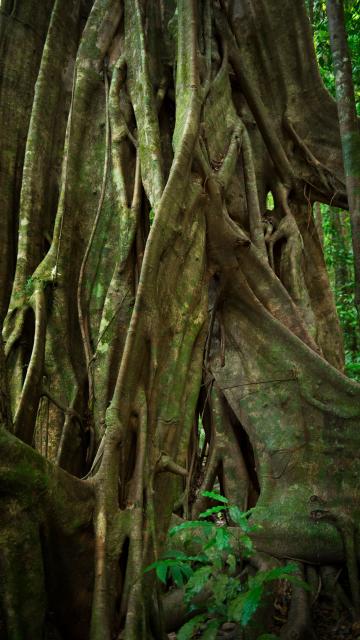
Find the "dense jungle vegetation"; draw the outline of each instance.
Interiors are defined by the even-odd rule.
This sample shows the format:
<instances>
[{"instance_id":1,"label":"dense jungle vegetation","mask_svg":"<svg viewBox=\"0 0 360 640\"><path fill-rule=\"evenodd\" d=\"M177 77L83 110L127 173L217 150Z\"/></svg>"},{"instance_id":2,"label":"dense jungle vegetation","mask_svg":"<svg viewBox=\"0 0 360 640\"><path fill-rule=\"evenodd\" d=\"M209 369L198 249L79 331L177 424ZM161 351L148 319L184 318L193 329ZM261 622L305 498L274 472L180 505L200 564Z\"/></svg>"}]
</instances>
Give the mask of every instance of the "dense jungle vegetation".
<instances>
[{"instance_id":1,"label":"dense jungle vegetation","mask_svg":"<svg viewBox=\"0 0 360 640\"><path fill-rule=\"evenodd\" d=\"M350 223L347 212L322 204L317 204L315 213L317 217L319 226L323 228L323 244L326 263L328 269L331 285L335 295L336 305L344 335L345 359L347 375L360 381L360 351L359 332L356 312L354 304L354 278ZM314 32L314 40L318 63L324 83L331 94L335 97L335 87L325 2L308 0L308 9ZM360 113L360 2L356 1L345 2L345 20L352 65L355 99L358 116Z\"/></svg>"}]
</instances>

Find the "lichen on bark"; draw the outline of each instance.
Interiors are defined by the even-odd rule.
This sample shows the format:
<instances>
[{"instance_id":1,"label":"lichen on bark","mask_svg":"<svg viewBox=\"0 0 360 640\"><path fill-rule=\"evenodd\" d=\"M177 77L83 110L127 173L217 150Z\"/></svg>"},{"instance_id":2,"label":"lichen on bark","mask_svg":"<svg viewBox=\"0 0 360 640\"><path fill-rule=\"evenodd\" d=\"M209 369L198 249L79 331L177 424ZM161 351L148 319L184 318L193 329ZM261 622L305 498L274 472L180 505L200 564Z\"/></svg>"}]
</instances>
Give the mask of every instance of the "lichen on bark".
<instances>
[{"instance_id":1,"label":"lichen on bark","mask_svg":"<svg viewBox=\"0 0 360 640\"><path fill-rule=\"evenodd\" d=\"M44 632L75 640L162 639L165 634L162 595L152 576L142 571L165 550L171 517L195 517L205 503L199 492L219 481L222 491L242 508L254 507L252 519L263 527L253 536L257 551L282 560L295 556L299 562L323 565L343 563L353 578L355 541L343 536L358 523L358 463L359 386L344 377L341 333L312 214L312 202L328 201L347 206L336 112L320 81L303 2L257 0L244 12L239 3L181 0L177 2L96 0L44 3L44 15L30 14L36 3L29 1L0 18L5 65L0 87L3 123L14 95L13 79L22 78L22 64L31 71L19 93L16 113L2 133L1 160L8 168L1 191L6 257L0 264L0 277L6 281L2 317L5 354L0 354L1 479L3 510L15 517L0 527L0 562L6 577L1 591L0 629L8 639L38 637ZM25 44L23 61L14 52L10 34L18 43L20 24L37 31L34 60ZM33 565L24 581L20 574L33 552ZM273 193L275 210L266 212L266 193ZM205 442L199 450L199 417L205 429Z\"/></svg>"}]
</instances>

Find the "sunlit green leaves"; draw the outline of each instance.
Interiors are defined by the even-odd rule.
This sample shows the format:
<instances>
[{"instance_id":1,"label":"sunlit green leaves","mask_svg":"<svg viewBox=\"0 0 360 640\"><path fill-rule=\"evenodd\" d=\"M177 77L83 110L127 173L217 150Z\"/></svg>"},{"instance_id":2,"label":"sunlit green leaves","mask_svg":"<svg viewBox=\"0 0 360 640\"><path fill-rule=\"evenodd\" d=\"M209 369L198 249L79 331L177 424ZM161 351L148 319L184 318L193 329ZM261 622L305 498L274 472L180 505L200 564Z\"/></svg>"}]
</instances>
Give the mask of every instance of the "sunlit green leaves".
<instances>
[{"instance_id":1,"label":"sunlit green leaves","mask_svg":"<svg viewBox=\"0 0 360 640\"><path fill-rule=\"evenodd\" d=\"M205 613L201 615L198 615L194 617L188 622L181 627L177 634L177 640L190 640L194 634L201 626L206 620L207 617Z\"/></svg>"},{"instance_id":2,"label":"sunlit green leaves","mask_svg":"<svg viewBox=\"0 0 360 640\"><path fill-rule=\"evenodd\" d=\"M186 586L185 599L188 603L191 602L196 595L201 592L204 587L207 583L212 573L213 567L208 564L201 567L194 571L188 582Z\"/></svg>"},{"instance_id":3,"label":"sunlit green leaves","mask_svg":"<svg viewBox=\"0 0 360 640\"><path fill-rule=\"evenodd\" d=\"M348 212L339 210L324 204L320 204L324 239L324 255L331 286L335 295L336 308L343 331L345 352L345 370L348 376L360 381L360 354L359 345L360 337L358 333L358 323L354 300L354 276L350 221Z\"/></svg>"},{"instance_id":4,"label":"sunlit green leaves","mask_svg":"<svg viewBox=\"0 0 360 640\"><path fill-rule=\"evenodd\" d=\"M194 520L192 521L187 521L183 523L172 528L169 533L170 536L173 536L179 533L187 530L200 528L204 531L208 531L212 528L212 524L204 520Z\"/></svg>"},{"instance_id":5,"label":"sunlit green leaves","mask_svg":"<svg viewBox=\"0 0 360 640\"><path fill-rule=\"evenodd\" d=\"M167 584L167 579L171 578L177 586L181 587L189 579L193 572L191 565L187 557L185 559L173 558L163 558L153 563L146 568L145 572L155 570L157 577L163 584Z\"/></svg>"},{"instance_id":6,"label":"sunlit green leaves","mask_svg":"<svg viewBox=\"0 0 360 640\"><path fill-rule=\"evenodd\" d=\"M211 620L207 625L206 629L202 635L202 640L215 640L220 626L220 622L216 620Z\"/></svg>"},{"instance_id":7,"label":"sunlit green leaves","mask_svg":"<svg viewBox=\"0 0 360 640\"><path fill-rule=\"evenodd\" d=\"M236 622L240 622L244 626L248 624L259 605L263 594L263 584L257 584L248 591L239 595L229 603L229 614L231 619Z\"/></svg>"},{"instance_id":8,"label":"sunlit green leaves","mask_svg":"<svg viewBox=\"0 0 360 640\"><path fill-rule=\"evenodd\" d=\"M243 626L248 625L260 604L268 583L280 579L287 579L304 588L309 588L296 575L296 566L290 564L259 572L253 577L240 576L238 563L241 559L248 558L253 554L253 545L250 534L259 528L251 522L252 509L244 513L236 506L230 504L227 498L215 492L208 491L201 494L219 505L211 506L200 514L198 520L184 522L170 530L170 536L180 535L190 538L193 543L195 538L201 549L200 554L188 555L182 551L172 550L148 567L146 571L155 570L158 579L165 584L170 580L178 586L184 586L184 600L190 612L199 613L181 627L177 637L181 640L189 640L200 635L203 640L214 640L219 629L224 622L230 621L239 623ZM204 604L204 595L206 600L206 612L199 611L200 600ZM225 515L235 527L224 523ZM268 640L274 636L269 635Z\"/></svg>"},{"instance_id":9,"label":"sunlit green leaves","mask_svg":"<svg viewBox=\"0 0 360 640\"><path fill-rule=\"evenodd\" d=\"M217 514L218 514L224 511L224 509L228 508L229 507L220 506L216 506L218 507L214 507L210 508L203 512L199 514L199 518L206 518L212 515Z\"/></svg>"},{"instance_id":10,"label":"sunlit green leaves","mask_svg":"<svg viewBox=\"0 0 360 640\"><path fill-rule=\"evenodd\" d=\"M331 93L335 96L335 85L328 29L328 24L326 10L326 3L320 0L314 0L313 5L313 21L314 43L321 74L325 85ZM352 63L353 78L356 104L358 113L360 116L360 4L358 0L352 1L349 0L344 3L345 13L345 20L349 47Z\"/></svg>"},{"instance_id":11,"label":"sunlit green leaves","mask_svg":"<svg viewBox=\"0 0 360 640\"><path fill-rule=\"evenodd\" d=\"M226 504L229 502L227 498L216 492L210 491L205 491L201 494L205 497L207 497L219 502Z\"/></svg>"}]
</instances>

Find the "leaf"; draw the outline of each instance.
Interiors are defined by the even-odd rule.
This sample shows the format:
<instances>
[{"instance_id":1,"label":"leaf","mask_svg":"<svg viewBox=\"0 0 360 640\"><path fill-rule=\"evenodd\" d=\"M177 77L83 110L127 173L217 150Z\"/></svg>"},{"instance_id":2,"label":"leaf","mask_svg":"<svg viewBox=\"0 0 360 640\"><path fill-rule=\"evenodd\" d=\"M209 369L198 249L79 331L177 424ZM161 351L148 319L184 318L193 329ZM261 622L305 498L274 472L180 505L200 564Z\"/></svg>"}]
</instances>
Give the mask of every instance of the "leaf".
<instances>
[{"instance_id":1,"label":"leaf","mask_svg":"<svg viewBox=\"0 0 360 640\"><path fill-rule=\"evenodd\" d=\"M203 512L199 514L199 518L206 518L210 516L211 515L223 512L224 510L229 508L228 506L224 505L220 506L210 508Z\"/></svg>"},{"instance_id":2,"label":"leaf","mask_svg":"<svg viewBox=\"0 0 360 640\"><path fill-rule=\"evenodd\" d=\"M144 573L146 573L152 570L156 569L157 563L158 562L155 562L149 565L144 569Z\"/></svg>"},{"instance_id":3,"label":"leaf","mask_svg":"<svg viewBox=\"0 0 360 640\"><path fill-rule=\"evenodd\" d=\"M228 606L228 619L236 622L240 622L242 613L245 596L245 593L241 593L231 600Z\"/></svg>"},{"instance_id":4,"label":"leaf","mask_svg":"<svg viewBox=\"0 0 360 640\"><path fill-rule=\"evenodd\" d=\"M258 640L278 640L279 636L273 634L269 634L265 633L267 634L263 634L256 639Z\"/></svg>"},{"instance_id":5,"label":"leaf","mask_svg":"<svg viewBox=\"0 0 360 640\"><path fill-rule=\"evenodd\" d=\"M166 577L168 568L168 564L167 563L162 561L158 561L156 564L155 571L156 569L156 574L160 581L166 584Z\"/></svg>"},{"instance_id":6,"label":"leaf","mask_svg":"<svg viewBox=\"0 0 360 640\"><path fill-rule=\"evenodd\" d=\"M254 584L262 584L269 581L286 578L289 574L293 574L297 569L296 565L292 564L289 564L285 566L275 567L266 571L260 571L253 577L251 582Z\"/></svg>"},{"instance_id":7,"label":"leaf","mask_svg":"<svg viewBox=\"0 0 360 640\"><path fill-rule=\"evenodd\" d=\"M260 603L263 592L263 587L261 584L257 584L248 591L242 593L232 600L228 608L228 619L232 620L236 622L240 622L242 626L246 626L257 609Z\"/></svg>"},{"instance_id":8,"label":"leaf","mask_svg":"<svg viewBox=\"0 0 360 640\"><path fill-rule=\"evenodd\" d=\"M177 633L177 640L190 640L193 636L194 632L198 630L201 625L205 622L207 617L206 614L201 614L194 617L180 628Z\"/></svg>"},{"instance_id":9,"label":"leaf","mask_svg":"<svg viewBox=\"0 0 360 640\"><path fill-rule=\"evenodd\" d=\"M252 579L252 584L262 584L271 581L280 579L284 579L295 584L297 586L301 587L306 590L310 591L309 585L296 575L297 569L296 565L291 563L285 566L276 567L267 571L259 572Z\"/></svg>"},{"instance_id":10,"label":"leaf","mask_svg":"<svg viewBox=\"0 0 360 640\"><path fill-rule=\"evenodd\" d=\"M228 577L227 588L227 606L230 601L234 599L237 595L243 591L243 589L241 583L238 578L232 577Z\"/></svg>"},{"instance_id":11,"label":"leaf","mask_svg":"<svg viewBox=\"0 0 360 640\"><path fill-rule=\"evenodd\" d=\"M252 509L246 512L242 512L237 506L231 506L229 509L229 515L232 520L236 524L246 533L248 533L255 530L256 525L251 525L248 521L248 516L252 514Z\"/></svg>"},{"instance_id":12,"label":"leaf","mask_svg":"<svg viewBox=\"0 0 360 640\"><path fill-rule=\"evenodd\" d=\"M311 591L311 588L308 583L301 579L297 576L293 575L286 575L285 574L284 579L298 587L303 589L306 591Z\"/></svg>"},{"instance_id":13,"label":"leaf","mask_svg":"<svg viewBox=\"0 0 360 640\"><path fill-rule=\"evenodd\" d=\"M260 603L263 591L262 585L257 585L245 594L240 621L242 626L246 626L257 609Z\"/></svg>"},{"instance_id":14,"label":"leaf","mask_svg":"<svg viewBox=\"0 0 360 640\"><path fill-rule=\"evenodd\" d=\"M214 535L204 546L204 550L207 551L215 547L216 543L216 538Z\"/></svg>"},{"instance_id":15,"label":"leaf","mask_svg":"<svg viewBox=\"0 0 360 640\"><path fill-rule=\"evenodd\" d=\"M241 536L240 535L239 541L240 543L243 547L246 552L247 557L251 555L253 551L253 543L249 536L245 535Z\"/></svg>"},{"instance_id":16,"label":"leaf","mask_svg":"<svg viewBox=\"0 0 360 640\"><path fill-rule=\"evenodd\" d=\"M181 567L175 566L174 565L169 572L173 580L178 587L182 587L184 584L184 578L183 573L180 568Z\"/></svg>"},{"instance_id":17,"label":"leaf","mask_svg":"<svg viewBox=\"0 0 360 640\"><path fill-rule=\"evenodd\" d=\"M212 581L211 589L214 597L215 605L219 605L223 604L226 597L228 581L228 576L225 574L218 574Z\"/></svg>"},{"instance_id":18,"label":"leaf","mask_svg":"<svg viewBox=\"0 0 360 640\"><path fill-rule=\"evenodd\" d=\"M229 567L230 572L235 572L236 566L236 559L234 555L233 554L229 554L226 559L226 563Z\"/></svg>"},{"instance_id":19,"label":"leaf","mask_svg":"<svg viewBox=\"0 0 360 640\"><path fill-rule=\"evenodd\" d=\"M201 495L223 503L228 503L229 501L226 497L222 496L222 495L215 492L209 491L203 491Z\"/></svg>"},{"instance_id":20,"label":"leaf","mask_svg":"<svg viewBox=\"0 0 360 640\"><path fill-rule=\"evenodd\" d=\"M215 568L219 573L222 570L223 564L221 556L217 554L213 558L212 556L212 561Z\"/></svg>"},{"instance_id":21,"label":"leaf","mask_svg":"<svg viewBox=\"0 0 360 640\"><path fill-rule=\"evenodd\" d=\"M238 525L241 526L242 523L244 519L244 512L243 512L236 506L230 506L229 511L229 515L233 522Z\"/></svg>"},{"instance_id":22,"label":"leaf","mask_svg":"<svg viewBox=\"0 0 360 640\"><path fill-rule=\"evenodd\" d=\"M208 624L205 631L201 636L201 640L215 640L217 636L217 633L220 627L221 623L221 621L215 620L211 620Z\"/></svg>"},{"instance_id":23,"label":"leaf","mask_svg":"<svg viewBox=\"0 0 360 640\"><path fill-rule=\"evenodd\" d=\"M185 555L185 560L174 558L163 558L153 563L144 569L144 573L154 569L159 580L165 584L168 574L171 576L175 583L181 586L184 584L184 578L189 579L193 573L190 561L188 561Z\"/></svg>"},{"instance_id":24,"label":"leaf","mask_svg":"<svg viewBox=\"0 0 360 640\"><path fill-rule=\"evenodd\" d=\"M185 598L188 603L193 598L201 591L208 581L212 572L212 566L206 565L194 571L192 575L189 579L186 585L185 590Z\"/></svg>"},{"instance_id":25,"label":"leaf","mask_svg":"<svg viewBox=\"0 0 360 640\"><path fill-rule=\"evenodd\" d=\"M190 578L193 575L194 571L191 566L190 564L185 563L181 563L180 567L179 567L182 572L186 578Z\"/></svg>"},{"instance_id":26,"label":"leaf","mask_svg":"<svg viewBox=\"0 0 360 640\"><path fill-rule=\"evenodd\" d=\"M229 542L230 538L229 533L227 529L227 527L218 527L215 536L215 544L216 548L220 551L226 550L231 548Z\"/></svg>"},{"instance_id":27,"label":"leaf","mask_svg":"<svg viewBox=\"0 0 360 640\"><path fill-rule=\"evenodd\" d=\"M205 554L196 554L198 555L188 556L188 560L192 562L199 562L204 563L208 562L208 556Z\"/></svg>"},{"instance_id":28,"label":"leaf","mask_svg":"<svg viewBox=\"0 0 360 640\"><path fill-rule=\"evenodd\" d=\"M183 586L185 581L189 579L193 573L193 570L191 566L190 562L185 562L174 560L167 560L166 563L168 567L168 571L170 576L174 581L177 586Z\"/></svg>"}]
</instances>

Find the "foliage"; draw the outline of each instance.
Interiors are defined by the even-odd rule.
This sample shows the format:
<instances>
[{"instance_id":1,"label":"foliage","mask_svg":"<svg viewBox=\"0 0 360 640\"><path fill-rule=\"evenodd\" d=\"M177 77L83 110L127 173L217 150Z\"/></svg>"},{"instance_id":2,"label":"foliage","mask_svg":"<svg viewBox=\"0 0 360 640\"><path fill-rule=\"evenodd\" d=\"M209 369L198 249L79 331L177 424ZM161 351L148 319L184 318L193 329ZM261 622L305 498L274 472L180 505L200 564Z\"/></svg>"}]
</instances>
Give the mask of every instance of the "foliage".
<instances>
[{"instance_id":1,"label":"foliage","mask_svg":"<svg viewBox=\"0 0 360 640\"><path fill-rule=\"evenodd\" d=\"M333 220L336 212L330 205L322 204L321 209L324 238L324 255L332 288L334 293L337 310L344 337L345 359L345 371L349 377L360 381L360 361L358 327L357 315L354 303L354 279L353 256L349 215L345 212L341 212L342 224L344 235L343 240L339 236L339 230L334 227ZM312 6L312 22L314 37L314 43L321 75L325 85L332 95L335 96L335 84L330 46L326 8L326 2L319 0L310 0L307 4ZM360 116L360 0L348 0L344 4L347 34L352 63L354 89L357 111ZM347 275L341 282L337 275L340 269Z\"/></svg>"},{"instance_id":2,"label":"foliage","mask_svg":"<svg viewBox=\"0 0 360 640\"><path fill-rule=\"evenodd\" d=\"M343 329L345 354L345 369L348 376L360 381L360 361L358 327L357 315L354 303L354 274L350 224L348 212L338 211L327 205L321 205L322 221L324 233L324 255L329 275L331 285L335 295L335 301L340 322ZM335 216L340 214L341 234L334 224ZM338 277L339 270L345 275L342 279Z\"/></svg>"},{"instance_id":3,"label":"foliage","mask_svg":"<svg viewBox=\"0 0 360 640\"><path fill-rule=\"evenodd\" d=\"M177 635L178 640L188 640L200 632L202 640L210 640L216 637L218 630L224 622L235 622L244 626L248 625L260 604L269 582L284 579L309 588L294 575L297 566L291 564L257 572L255 576L246 576L240 560L249 559L253 553L253 545L250 534L258 528L247 520L253 511L242 512L237 506L231 505L225 496L212 491L201 494L219 504L207 509L199 515L199 519L186 521L169 530L171 538L183 532L191 543L197 541L201 550L199 554L189 555L182 551L176 550L168 551L158 560L147 567L145 571L155 570L158 579L165 585L171 580L178 587L184 587L184 599L189 612L200 611L181 627ZM196 597L205 592L207 601L206 611L199 610ZM271 634L261 635L262 640L274 638ZM226 517L237 529L226 524ZM242 531L235 539L234 532Z\"/></svg>"},{"instance_id":4,"label":"foliage","mask_svg":"<svg viewBox=\"0 0 360 640\"><path fill-rule=\"evenodd\" d=\"M325 85L331 94L335 96L335 86L328 29L328 24L326 10L326 3L322 0L315 0L313 3L313 19L314 41L317 57L321 74ZM358 114L360 115L360 4L359 0L349 0L344 3L345 13L345 19L349 46L352 63L353 78L356 102Z\"/></svg>"}]
</instances>

